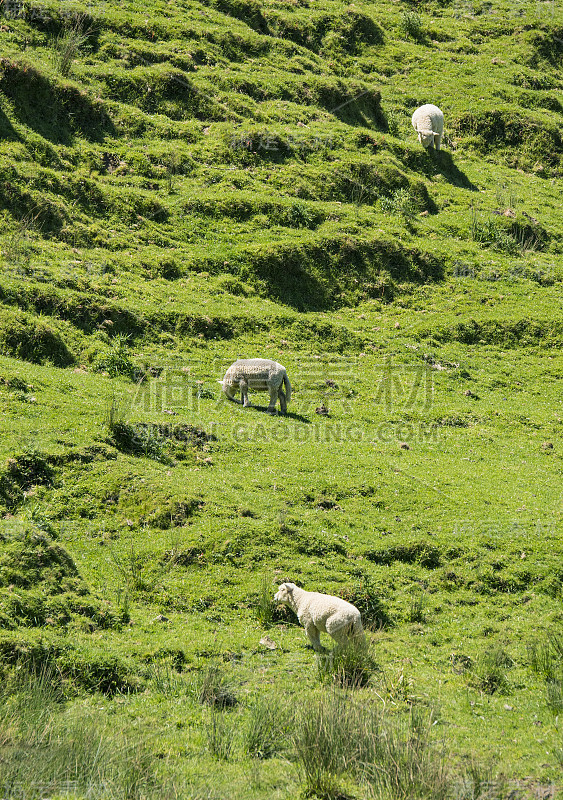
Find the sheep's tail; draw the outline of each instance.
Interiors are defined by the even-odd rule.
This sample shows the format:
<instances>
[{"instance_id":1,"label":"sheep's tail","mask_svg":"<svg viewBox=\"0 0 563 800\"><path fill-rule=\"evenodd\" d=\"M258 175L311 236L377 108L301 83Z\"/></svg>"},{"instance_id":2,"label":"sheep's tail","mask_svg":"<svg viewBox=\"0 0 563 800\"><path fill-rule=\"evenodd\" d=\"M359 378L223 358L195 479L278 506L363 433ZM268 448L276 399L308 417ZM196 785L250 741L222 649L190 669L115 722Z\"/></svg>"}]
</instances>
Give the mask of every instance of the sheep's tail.
<instances>
[{"instance_id":1,"label":"sheep's tail","mask_svg":"<svg viewBox=\"0 0 563 800\"><path fill-rule=\"evenodd\" d=\"M289 403L291 398L291 390L292 388L289 379L287 375L287 372L284 372L283 379L283 383L285 388L286 394L286 402Z\"/></svg>"}]
</instances>

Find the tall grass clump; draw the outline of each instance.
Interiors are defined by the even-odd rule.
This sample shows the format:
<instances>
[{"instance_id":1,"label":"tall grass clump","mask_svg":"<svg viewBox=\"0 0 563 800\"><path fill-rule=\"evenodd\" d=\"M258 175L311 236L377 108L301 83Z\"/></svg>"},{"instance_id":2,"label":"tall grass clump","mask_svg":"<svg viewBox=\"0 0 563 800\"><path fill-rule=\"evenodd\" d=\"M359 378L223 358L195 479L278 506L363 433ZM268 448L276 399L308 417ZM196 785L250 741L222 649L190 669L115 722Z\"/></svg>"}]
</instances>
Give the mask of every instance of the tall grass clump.
<instances>
[{"instance_id":1,"label":"tall grass clump","mask_svg":"<svg viewBox=\"0 0 563 800\"><path fill-rule=\"evenodd\" d=\"M343 688L359 688L368 685L371 677L376 669L376 663L368 644L364 639L356 639L344 646L338 645L325 655L319 655L317 661L319 676L322 682L332 682Z\"/></svg>"},{"instance_id":2,"label":"tall grass clump","mask_svg":"<svg viewBox=\"0 0 563 800\"><path fill-rule=\"evenodd\" d=\"M16 276L24 276L28 274L30 265L31 258L34 248L32 237L32 233L36 227L38 215L27 214L16 220L15 226L5 237L2 242L2 252L9 268L12 274Z\"/></svg>"},{"instance_id":3,"label":"tall grass clump","mask_svg":"<svg viewBox=\"0 0 563 800\"><path fill-rule=\"evenodd\" d=\"M71 72L73 62L88 39L89 32L84 30L84 18L77 17L66 26L64 30L55 40L56 65L62 77L68 77Z\"/></svg>"},{"instance_id":4,"label":"tall grass clump","mask_svg":"<svg viewBox=\"0 0 563 800\"><path fill-rule=\"evenodd\" d=\"M218 709L234 708L238 703L233 684L229 677L225 675L217 665L211 664L202 671L194 675L189 688L189 693L199 702Z\"/></svg>"},{"instance_id":5,"label":"tall grass clump","mask_svg":"<svg viewBox=\"0 0 563 800\"><path fill-rule=\"evenodd\" d=\"M216 709L211 712L210 718L205 724L205 730L207 741L207 746L211 755L219 760L228 761L231 757L235 743L235 737L238 723Z\"/></svg>"},{"instance_id":6,"label":"tall grass clump","mask_svg":"<svg viewBox=\"0 0 563 800\"><path fill-rule=\"evenodd\" d=\"M272 589L270 581L267 575L263 575L261 579L259 590L258 599L255 609L255 613L258 620L262 627L267 629L273 624L275 612L275 604L273 600Z\"/></svg>"},{"instance_id":7,"label":"tall grass clump","mask_svg":"<svg viewBox=\"0 0 563 800\"><path fill-rule=\"evenodd\" d=\"M417 209L416 201L409 189L403 187L397 189L389 196L380 198L380 203L382 212L402 217L407 222L412 221L416 215Z\"/></svg>"},{"instance_id":8,"label":"tall grass clump","mask_svg":"<svg viewBox=\"0 0 563 800\"><path fill-rule=\"evenodd\" d=\"M297 766L304 782L307 795L322 798L336 798L339 793L339 786L347 772L353 772L358 769L362 743L369 744L373 737L377 737L377 716L371 716L370 720L375 726L375 730L365 730L366 721L360 721L358 707L350 703L344 693L333 691L316 696L312 696L302 702L294 717L292 736Z\"/></svg>"},{"instance_id":9,"label":"tall grass clump","mask_svg":"<svg viewBox=\"0 0 563 800\"><path fill-rule=\"evenodd\" d=\"M548 631L544 637L531 643L528 649L530 664L533 670L544 678L546 683L546 699L548 707L556 715L563 713L563 635L554 631Z\"/></svg>"},{"instance_id":10,"label":"tall grass clump","mask_svg":"<svg viewBox=\"0 0 563 800\"><path fill-rule=\"evenodd\" d=\"M424 611L426 606L426 598L422 588L418 588L411 591L410 598L411 596L408 613L408 621L412 623L424 623L426 619Z\"/></svg>"},{"instance_id":11,"label":"tall grass clump","mask_svg":"<svg viewBox=\"0 0 563 800\"><path fill-rule=\"evenodd\" d=\"M304 782L306 795L329 799L343 796L342 787L352 781L368 788L369 796L389 800L410 800L414 799L441 800L452 796L452 782L447 772L443 753L431 742L431 732L436 718L427 710L413 705L408 715L393 717L386 716L372 704L360 705L347 693L335 690L325 694L309 697L295 713L292 734L296 762Z\"/></svg>"},{"instance_id":12,"label":"tall grass clump","mask_svg":"<svg viewBox=\"0 0 563 800\"><path fill-rule=\"evenodd\" d=\"M498 218L492 217L480 219L474 209L471 220L471 238L482 245L513 256L521 255L543 249L544 243L541 238L541 234L530 226L523 226L515 222L509 227L504 225Z\"/></svg>"},{"instance_id":13,"label":"tall grass clump","mask_svg":"<svg viewBox=\"0 0 563 800\"><path fill-rule=\"evenodd\" d=\"M112 378L121 375L131 378L135 377L138 371L129 356L129 336L125 334L118 334L111 339L108 351L97 360L95 364L96 371L101 372L106 372Z\"/></svg>"},{"instance_id":14,"label":"tall grass clump","mask_svg":"<svg viewBox=\"0 0 563 800\"><path fill-rule=\"evenodd\" d=\"M511 690L511 685L508 677L507 672L514 664L513 659L500 647L493 647L480 654L475 663L472 672L472 682L479 690L491 695L496 693L501 694L509 694Z\"/></svg>"},{"instance_id":15,"label":"tall grass clump","mask_svg":"<svg viewBox=\"0 0 563 800\"><path fill-rule=\"evenodd\" d=\"M30 797L65 795L71 790L74 795L102 800L165 798L171 796L155 777L154 758L140 742L130 740L98 718L94 719L85 713L65 710L57 687L57 675L47 668L37 672L23 667L17 676L5 681L0 693L0 784L5 789L12 787L18 792L17 797Z\"/></svg>"},{"instance_id":16,"label":"tall grass clump","mask_svg":"<svg viewBox=\"0 0 563 800\"><path fill-rule=\"evenodd\" d=\"M373 796L387 800L410 800L414 798L429 800L444 800L452 796L451 776L447 772L444 753L431 742L431 732L435 719L432 713L418 706L413 706L408 716L386 722L380 735L374 745L372 759L364 763L362 769L363 781L368 784Z\"/></svg>"},{"instance_id":17,"label":"tall grass clump","mask_svg":"<svg viewBox=\"0 0 563 800\"><path fill-rule=\"evenodd\" d=\"M263 697L259 697L250 705L247 724L243 733L243 744L245 752L253 758L266 759L285 754L289 747L289 735L292 727L290 714L286 704L278 697L271 693Z\"/></svg>"}]
</instances>

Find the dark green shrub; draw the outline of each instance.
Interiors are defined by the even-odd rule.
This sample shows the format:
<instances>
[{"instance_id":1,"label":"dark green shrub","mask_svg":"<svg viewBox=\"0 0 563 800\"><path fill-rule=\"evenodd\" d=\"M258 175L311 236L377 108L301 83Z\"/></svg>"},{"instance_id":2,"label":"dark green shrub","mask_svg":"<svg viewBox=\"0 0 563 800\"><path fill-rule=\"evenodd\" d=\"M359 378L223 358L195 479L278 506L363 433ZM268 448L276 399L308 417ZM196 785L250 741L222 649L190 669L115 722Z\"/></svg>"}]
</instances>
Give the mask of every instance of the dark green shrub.
<instances>
[{"instance_id":1,"label":"dark green shrub","mask_svg":"<svg viewBox=\"0 0 563 800\"><path fill-rule=\"evenodd\" d=\"M400 25L401 32L404 38L410 38L418 42L422 41L424 38L422 18L416 11L409 10L405 10L402 14Z\"/></svg>"}]
</instances>

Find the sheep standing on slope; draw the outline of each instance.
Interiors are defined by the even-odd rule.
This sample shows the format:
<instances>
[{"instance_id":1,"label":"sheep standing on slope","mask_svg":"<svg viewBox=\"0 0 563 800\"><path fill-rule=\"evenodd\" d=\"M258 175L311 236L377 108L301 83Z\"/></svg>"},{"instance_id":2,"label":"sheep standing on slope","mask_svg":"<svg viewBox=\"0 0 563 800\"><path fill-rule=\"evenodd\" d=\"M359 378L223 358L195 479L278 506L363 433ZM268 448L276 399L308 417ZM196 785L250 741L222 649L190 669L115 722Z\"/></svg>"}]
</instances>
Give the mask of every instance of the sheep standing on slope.
<instances>
[{"instance_id":1,"label":"sheep standing on slope","mask_svg":"<svg viewBox=\"0 0 563 800\"><path fill-rule=\"evenodd\" d=\"M328 633L339 645L346 645L351 639L364 640L364 633L359 610L354 606L341 598L314 592L308 592L298 587L293 583L286 582L280 585L273 599L288 606L295 612L307 635L315 651L322 652L326 649L320 643L320 632Z\"/></svg>"},{"instance_id":2,"label":"sheep standing on slope","mask_svg":"<svg viewBox=\"0 0 563 800\"><path fill-rule=\"evenodd\" d=\"M439 151L443 134L444 126L444 118L443 113L437 106L430 104L426 104L416 109L412 116L412 124L418 135L419 142L427 149L433 146Z\"/></svg>"},{"instance_id":3,"label":"sheep standing on slope","mask_svg":"<svg viewBox=\"0 0 563 800\"><path fill-rule=\"evenodd\" d=\"M239 359L229 367L222 382L222 388L228 399L238 403L234 396L237 390L240 389L244 407L251 406L248 396L248 388L269 392L270 398L268 413L274 413L277 399L279 399L281 412L285 414L287 410L287 404L291 398L291 385L285 367L274 361L266 359L254 358L256 359ZM285 394L282 386L287 390Z\"/></svg>"}]
</instances>

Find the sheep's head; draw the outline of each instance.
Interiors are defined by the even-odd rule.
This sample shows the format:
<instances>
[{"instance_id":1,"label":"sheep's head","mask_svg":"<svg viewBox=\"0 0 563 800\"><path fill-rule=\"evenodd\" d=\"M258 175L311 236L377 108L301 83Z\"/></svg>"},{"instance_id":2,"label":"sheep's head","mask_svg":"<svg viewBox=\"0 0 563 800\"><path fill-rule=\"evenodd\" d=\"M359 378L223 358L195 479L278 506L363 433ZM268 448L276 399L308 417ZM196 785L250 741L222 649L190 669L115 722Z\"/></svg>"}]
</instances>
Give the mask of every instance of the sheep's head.
<instances>
[{"instance_id":1,"label":"sheep's head","mask_svg":"<svg viewBox=\"0 0 563 800\"><path fill-rule=\"evenodd\" d=\"M295 587L295 584L287 582L280 585L274 597L274 600L279 603L287 603L289 600Z\"/></svg>"},{"instance_id":2,"label":"sheep's head","mask_svg":"<svg viewBox=\"0 0 563 800\"><path fill-rule=\"evenodd\" d=\"M434 145L434 136L436 135L433 130L420 129L416 132L418 132L418 138L420 143L426 148Z\"/></svg>"}]
</instances>

